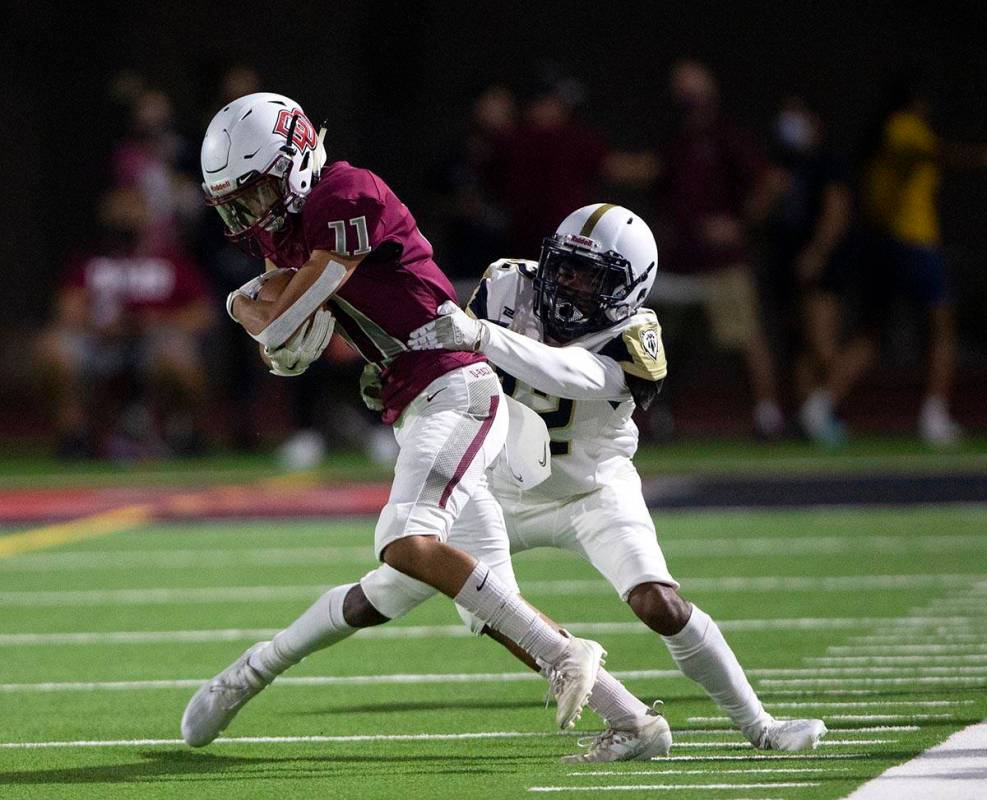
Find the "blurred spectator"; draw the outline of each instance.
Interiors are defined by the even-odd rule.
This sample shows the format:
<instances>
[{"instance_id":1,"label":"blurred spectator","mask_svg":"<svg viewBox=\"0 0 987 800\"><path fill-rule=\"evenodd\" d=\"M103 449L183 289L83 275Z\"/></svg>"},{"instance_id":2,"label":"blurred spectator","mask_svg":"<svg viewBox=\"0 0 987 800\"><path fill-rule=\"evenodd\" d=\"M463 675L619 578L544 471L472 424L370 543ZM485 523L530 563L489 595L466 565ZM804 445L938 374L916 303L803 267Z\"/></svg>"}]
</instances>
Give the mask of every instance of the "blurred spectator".
<instances>
[{"instance_id":1,"label":"blurred spectator","mask_svg":"<svg viewBox=\"0 0 987 800\"><path fill-rule=\"evenodd\" d=\"M175 129L172 103L168 96L158 90L144 89L136 92L129 108L129 130L116 144L111 155L111 172L114 185L135 188L142 193L149 217L142 245L150 252L177 247L185 238L187 226L191 224L202 214L203 208L198 182L180 168L192 161L189 145ZM121 95L120 79L112 87L116 97ZM128 81L124 83L131 92L139 87Z\"/></svg>"},{"instance_id":2,"label":"blurred spectator","mask_svg":"<svg viewBox=\"0 0 987 800\"><path fill-rule=\"evenodd\" d=\"M225 103L246 95L262 91L262 84L259 72L254 67L244 64L237 64L226 70L221 79L220 90L220 99L218 103L214 104L217 109Z\"/></svg>"},{"instance_id":3,"label":"blurred spectator","mask_svg":"<svg viewBox=\"0 0 987 800\"><path fill-rule=\"evenodd\" d=\"M662 172L659 184L659 206L663 224L660 237L664 247L664 266L672 273L700 277L714 338L722 347L739 349L743 353L755 396L754 422L757 434L771 439L782 434L784 422L778 401L773 359L764 333L758 294L752 271L747 226L765 165L765 158L751 137L721 113L717 80L706 66L694 61L682 61L673 67L669 83L677 117L676 132L662 150Z\"/></svg>"},{"instance_id":4,"label":"blurred spectator","mask_svg":"<svg viewBox=\"0 0 987 800\"><path fill-rule=\"evenodd\" d=\"M862 216L866 231L863 283L864 328L845 358L837 359L825 387L809 398L818 417L830 416L877 355L881 330L895 299L902 295L923 309L928 318L930 345L927 392L918 419L919 434L931 446L948 446L957 443L962 432L948 411L954 374L956 341L954 313L941 241L937 195L943 165L987 167L987 146L942 141L930 125L930 104L915 80L896 80L888 94L888 103L865 148L861 196Z\"/></svg>"},{"instance_id":5,"label":"blurred spectator","mask_svg":"<svg viewBox=\"0 0 987 800\"><path fill-rule=\"evenodd\" d=\"M494 195L486 166L490 163L497 139L510 136L516 124L516 105L513 93L505 86L493 85L484 90L474 101L467 134L461 147L440 169L436 183L443 200L443 209L448 221L446 252L443 262L444 271L452 278L475 282L477 275L488 264L507 253L508 215Z\"/></svg>"},{"instance_id":6,"label":"blurred spectator","mask_svg":"<svg viewBox=\"0 0 987 800\"><path fill-rule=\"evenodd\" d=\"M785 341L798 342L795 357L797 393L803 402L825 383L837 359L850 269L852 265L852 245L848 234L853 216L853 198L846 166L827 144L822 120L801 98L791 97L782 104L773 126L770 157L754 212L765 217L765 253L769 284L773 291L768 305L779 314L786 332ZM810 437L829 445L839 444L843 431L832 414L817 414L818 401L804 403L799 417L803 428Z\"/></svg>"},{"instance_id":7,"label":"blurred spectator","mask_svg":"<svg viewBox=\"0 0 987 800\"><path fill-rule=\"evenodd\" d=\"M601 133L577 120L575 113L585 94L582 84L548 65L538 77L523 107L523 115L516 125L502 127L494 141L492 157L487 166L489 180L510 215L509 251L499 256L537 257L545 233L552 232L571 210L596 200L596 187L600 180L636 186L652 180L655 173L654 156L648 153L635 154L611 151Z\"/></svg>"},{"instance_id":8,"label":"blurred spectator","mask_svg":"<svg viewBox=\"0 0 987 800\"><path fill-rule=\"evenodd\" d=\"M63 277L56 299L53 321L38 342L39 363L54 401L59 453L64 456L83 456L97 453L103 434L112 434L107 451L112 455L153 455L161 450L158 432L150 419L151 408L163 414L161 434L176 453L196 452L201 446L206 376L199 352L200 338L212 322L210 307L196 267L178 256L146 249L150 213L142 193L133 188L118 188L106 193L99 203L99 219L102 236L96 247L70 264Z\"/></svg>"}]
</instances>

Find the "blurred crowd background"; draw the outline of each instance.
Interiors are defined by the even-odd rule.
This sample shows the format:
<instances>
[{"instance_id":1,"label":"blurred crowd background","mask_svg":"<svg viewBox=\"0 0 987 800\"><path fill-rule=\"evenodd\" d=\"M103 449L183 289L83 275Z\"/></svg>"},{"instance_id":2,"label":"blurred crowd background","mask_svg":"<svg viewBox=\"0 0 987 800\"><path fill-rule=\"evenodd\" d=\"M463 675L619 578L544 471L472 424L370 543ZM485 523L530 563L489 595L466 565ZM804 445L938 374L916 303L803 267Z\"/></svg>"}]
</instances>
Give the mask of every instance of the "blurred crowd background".
<instances>
[{"instance_id":1,"label":"blurred crowd background","mask_svg":"<svg viewBox=\"0 0 987 800\"><path fill-rule=\"evenodd\" d=\"M500 6L491 19L456 19L453 4L371 4L324 13L312 5L306 24L286 23L285 33L237 5L238 12L121 11L93 41L78 41L19 91L49 82L25 109L23 139L50 137L45 166L32 167L37 148L3 169L20 207L2 251L8 298L1 376L0 428L6 440L43 444L65 458L133 459L279 447L286 462L305 467L336 448L360 448L383 462L393 453L390 436L360 404L356 380L362 366L341 340L301 379L279 379L264 372L253 342L223 314L223 297L263 268L225 242L219 217L203 205L197 155L203 129L220 105L250 91L279 91L299 101L316 124L327 119L329 159L346 159L379 173L409 205L464 300L488 263L503 256L537 259L541 240L573 209L594 201L622 202L650 221L660 244L660 274L650 301L662 321L671 371L659 405L638 420L645 440L724 434L768 441L801 436L833 449L859 433L906 431L934 447L950 447L987 425L987 233L987 120L981 98L987 86L983 55L967 31L984 13L970 6L935 17L894 7L824 26L825 10L788 9L761 28L718 15L711 26L694 11L680 19L636 3L580 17L580 3L534 12L527 22ZM49 176L41 185L20 179L25 174Z\"/></svg>"}]
</instances>

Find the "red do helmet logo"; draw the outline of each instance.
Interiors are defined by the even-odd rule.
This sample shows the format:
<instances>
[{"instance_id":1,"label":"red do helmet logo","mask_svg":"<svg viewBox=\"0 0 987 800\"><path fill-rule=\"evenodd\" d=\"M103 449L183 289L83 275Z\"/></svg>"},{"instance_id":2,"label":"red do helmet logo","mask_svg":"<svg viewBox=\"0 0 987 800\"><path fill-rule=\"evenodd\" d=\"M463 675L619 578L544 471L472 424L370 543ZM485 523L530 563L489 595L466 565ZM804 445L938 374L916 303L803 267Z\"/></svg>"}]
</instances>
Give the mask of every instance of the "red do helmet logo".
<instances>
[{"instance_id":1,"label":"red do helmet logo","mask_svg":"<svg viewBox=\"0 0 987 800\"><path fill-rule=\"evenodd\" d=\"M282 109L279 113L273 132L282 136L287 140L290 132L291 142L297 149L302 154L307 150L314 150L317 144L317 135L313 125L305 115L298 109L291 110ZM294 127L292 131L292 122L294 118Z\"/></svg>"}]
</instances>

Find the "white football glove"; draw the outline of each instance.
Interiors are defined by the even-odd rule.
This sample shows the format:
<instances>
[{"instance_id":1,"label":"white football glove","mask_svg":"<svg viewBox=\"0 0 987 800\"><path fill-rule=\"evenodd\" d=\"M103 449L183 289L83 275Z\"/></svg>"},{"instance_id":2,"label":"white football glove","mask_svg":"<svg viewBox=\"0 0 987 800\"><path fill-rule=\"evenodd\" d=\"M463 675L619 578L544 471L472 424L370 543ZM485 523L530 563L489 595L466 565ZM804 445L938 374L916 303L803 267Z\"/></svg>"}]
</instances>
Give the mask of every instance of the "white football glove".
<instances>
[{"instance_id":1,"label":"white football glove","mask_svg":"<svg viewBox=\"0 0 987 800\"><path fill-rule=\"evenodd\" d=\"M291 270L280 268L265 272L248 281L238 288L228 294L226 301L226 309L228 314L233 321L240 323L233 311L233 302L237 296L243 296L251 300L255 300L258 296L263 285L272 278L280 274L291 272Z\"/></svg>"},{"instance_id":2,"label":"white football glove","mask_svg":"<svg viewBox=\"0 0 987 800\"><path fill-rule=\"evenodd\" d=\"M469 316L452 301L445 301L437 310L439 317L411 332L408 342L409 348L413 350L426 350L443 349L457 351L479 351L487 341L487 330L485 324Z\"/></svg>"},{"instance_id":3,"label":"white football glove","mask_svg":"<svg viewBox=\"0 0 987 800\"><path fill-rule=\"evenodd\" d=\"M329 310L319 309L313 315L309 322L283 345L272 350L265 347L263 351L271 362L271 374L287 377L301 375L314 361L318 359L329 343L334 329L335 319Z\"/></svg>"}]
</instances>

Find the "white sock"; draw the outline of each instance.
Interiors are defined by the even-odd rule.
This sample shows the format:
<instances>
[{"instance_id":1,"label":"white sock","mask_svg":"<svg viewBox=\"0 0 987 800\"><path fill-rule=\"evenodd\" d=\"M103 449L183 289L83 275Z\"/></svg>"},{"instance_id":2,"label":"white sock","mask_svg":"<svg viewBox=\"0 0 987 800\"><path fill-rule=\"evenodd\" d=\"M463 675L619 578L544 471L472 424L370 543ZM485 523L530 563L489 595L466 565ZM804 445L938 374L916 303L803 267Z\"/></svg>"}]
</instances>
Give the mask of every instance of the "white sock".
<instances>
[{"instance_id":1,"label":"white sock","mask_svg":"<svg viewBox=\"0 0 987 800\"><path fill-rule=\"evenodd\" d=\"M635 727L636 722L646 716L649 710L648 706L628 691L620 682L604 669L601 668L592 690L588 704L590 708L606 721L610 727L619 730L625 730Z\"/></svg>"},{"instance_id":2,"label":"white sock","mask_svg":"<svg viewBox=\"0 0 987 800\"><path fill-rule=\"evenodd\" d=\"M343 614L343 603L349 591L356 583L335 587L324 594L288 627L275 635L269 644L251 655L248 664L270 680L312 653L330 646L350 636L358 630L346 624Z\"/></svg>"},{"instance_id":3,"label":"white sock","mask_svg":"<svg viewBox=\"0 0 987 800\"><path fill-rule=\"evenodd\" d=\"M763 707L737 659L715 622L704 612L694 604L689 621L678 634L662 637L678 667L685 675L700 684L715 702L748 737L757 736L762 728L772 720Z\"/></svg>"},{"instance_id":4,"label":"white sock","mask_svg":"<svg viewBox=\"0 0 987 800\"><path fill-rule=\"evenodd\" d=\"M539 661L550 665L557 663L568 643L568 639L544 621L537 612L522 599L520 595L506 585L484 564L478 563L455 598L455 602L488 625L506 636Z\"/></svg>"}]
</instances>

